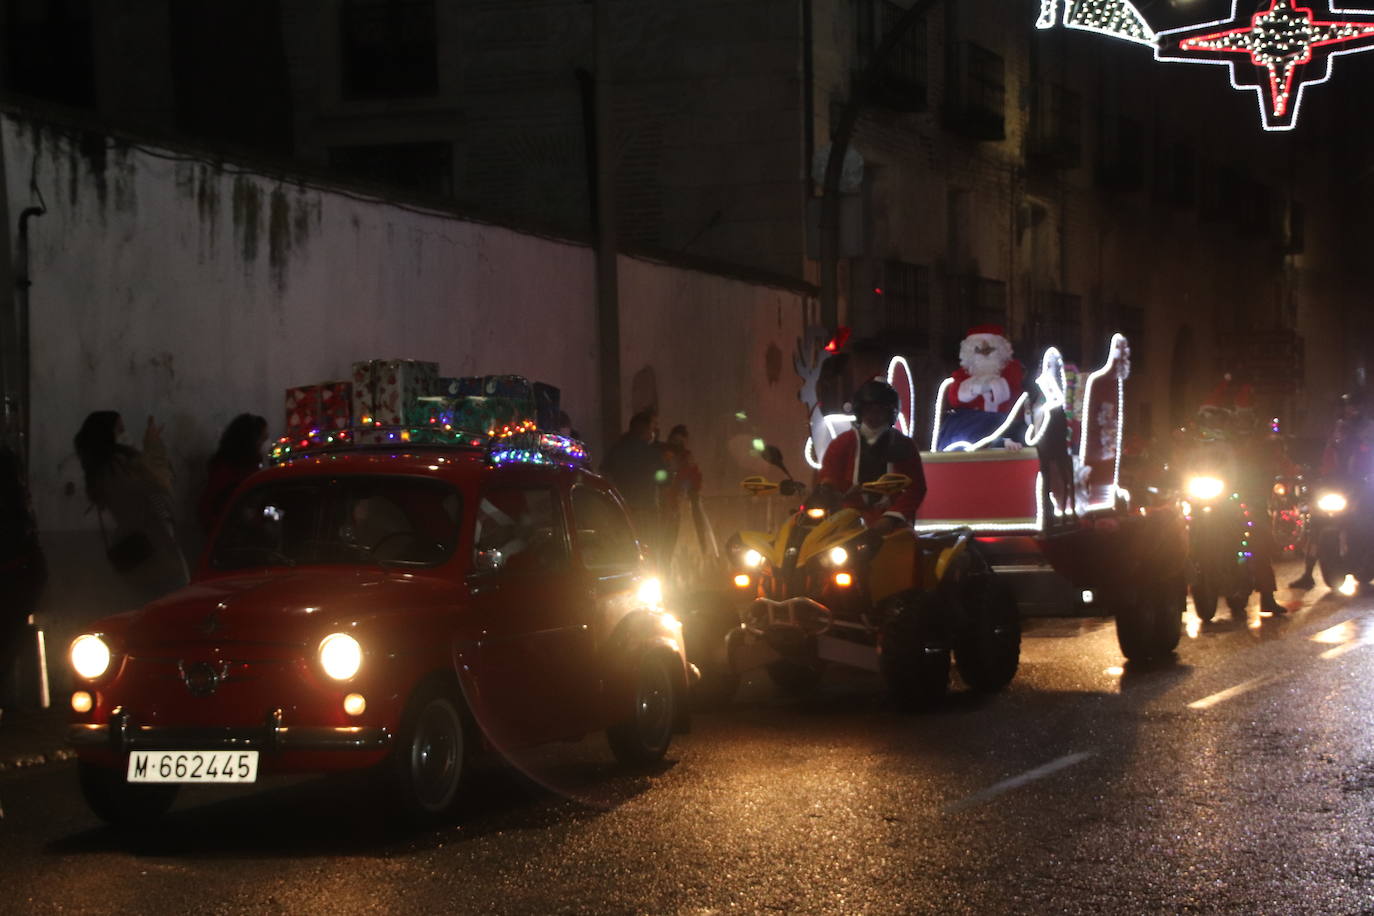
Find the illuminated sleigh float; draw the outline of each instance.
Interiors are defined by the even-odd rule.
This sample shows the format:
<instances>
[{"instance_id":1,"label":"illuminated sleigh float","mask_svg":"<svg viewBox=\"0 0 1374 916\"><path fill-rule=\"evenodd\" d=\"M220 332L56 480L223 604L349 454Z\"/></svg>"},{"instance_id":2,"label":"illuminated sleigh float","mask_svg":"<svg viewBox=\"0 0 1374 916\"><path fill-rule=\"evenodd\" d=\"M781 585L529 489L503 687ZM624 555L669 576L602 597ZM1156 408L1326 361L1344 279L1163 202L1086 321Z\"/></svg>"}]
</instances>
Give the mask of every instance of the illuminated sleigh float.
<instances>
[{"instance_id":1,"label":"illuminated sleigh float","mask_svg":"<svg viewBox=\"0 0 1374 916\"><path fill-rule=\"evenodd\" d=\"M1036 402L1023 392L998 428L980 440L949 443L938 450L946 394L954 379L946 379L937 392L929 451L921 452L928 489L915 526L918 533L935 534L968 529L982 542L998 571L1012 583L1023 611L1068 614L1086 602L1115 617L1121 650L1130 659L1167 655L1178 643L1186 593L1182 528L1174 513L1130 510L1130 494L1119 486L1125 385L1129 370L1129 344L1122 334L1113 335L1105 363L1085 378L1079 410L1066 411L1069 386L1063 358L1055 347L1046 351L1039 364ZM1024 424L1023 447L1013 450L1002 446L1020 419Z\"/></svg>"}]
</instances>

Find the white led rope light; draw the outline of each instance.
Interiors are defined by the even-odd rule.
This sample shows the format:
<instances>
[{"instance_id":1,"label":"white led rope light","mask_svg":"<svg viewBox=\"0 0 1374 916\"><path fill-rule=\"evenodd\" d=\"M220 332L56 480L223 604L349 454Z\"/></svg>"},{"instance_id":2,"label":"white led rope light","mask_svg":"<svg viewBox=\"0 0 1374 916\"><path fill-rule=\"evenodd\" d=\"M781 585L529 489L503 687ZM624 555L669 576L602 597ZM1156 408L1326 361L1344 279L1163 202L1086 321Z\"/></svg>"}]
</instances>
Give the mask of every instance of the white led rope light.
<instances>
[{"instance_id":1,"label":"white led rope light","mask_svg":"<svg viewBox=\"0 0 1374 916\"><path fill-rule=\"evenodd\" d=\"M953 377L951 376L943 380L938 389L935 404L930 450L938 452L938 442L941 425L945 395L948 389L953 382Z\"/></svg>"},{"instance_id":2,"label":"white led rope light","mask_svg":"<svg viewBox=\"0 0 1374 916\"><path fill-rule=\"evenodd\" d=\"M899 366L905 371L906 386L908 390L907 402L911 414L909 418L903 417L899 408L898 415L899 432L909 437L913 436L915 417L915 387L911 371L908 363L902 356L898 355L892 358L889 364L887 372L887 383L895 388L896 373Z\"/></svg>"},{"instance_id":3,"label":"white led rope light","mask_svg":"<svg viewBox=\"0 0 1374 916\"><path fill-rule=\"evenodd\" d=\"M835 423L842 422L852 424L856 419L855 415L841 414L830 414L823 417L822 422L830 436L830 442L845 430L836 431ZM808 437L804 451L804 456L809 466L816 470L821 470L824 451L817 455L813 437ZM826 447L830 446L828 441Z\"/></svg>"},{"instance_id":4,"label":"white led rope light","mask_svg":"<svg viewBox=\"0 0 1374 916\"><path fill-rule=\"evenodd\" d=\"M1038 532L1044 529L1044 503L1042 481L1042 474L1037 472L1035 482L1036 504L1036 516L1034 522L998 522L980 523L976 520L968 520L962 523L941 522L915 523L913 527L915 531L929 533L953 531L965 528L971 528L976 534L982 532Z\"/></svg>"},{"instance_id":5,"label":"white led rope light","mask_svg":"<svg viewBox=\"0 0 1374 916\"><path fill-rule=\"evenodd\" d=\"M1037 430L1034 424L1034 409L1025 439L1026 445L1035 446L1041 440L1049 424L1048 417L1053 410L1065 408L1066 402L1067 378L1061 354L1055 347L1049 347L1043 355L1041 365L1041 371L1035 382L1045 396L1043 415L1046 419Z\"/></svg>"},{"instance_id":6,"label":"white led rope light","mask_svg":"<svg viewBox=\"0 0 1374 916\"><path fill-rule=\"evenodd\" d=\"M1017 399L1001 425L992 433L975 443L971 443L964 440L952 443L942 451L966 451L970 452L977 451L996 439L1004 437L1005 433L1015 421L1017 415L1023 408L1028 399L1028 394L1023 391Z\"/></svg>"},{"instance_id":7,"label":"white led rope light","mask_svg":"<svg viewBox=\"0 0 1374 916\"><path fill-rule=\"evenodd\" d=\"M1114 497L1118 490L1120 462L1124 419L1124 379L1129 370L1118 372L1118 363L1124 362L1129 351L1126 338L1120 332L1112 335L1107 362L1089 376L1084 387L1084 407L1080 425L1080 437L1079 460L1081 465L1087 466L1088 436L1091 428L1093 387L1097 379L1115 371L1117 376L1117 393L1114 466L1111 490ZM1093 511L1111 507L1115 504L1109 501L1105 503L1089 504L1084 511Z\"/></svg>"}]
</instances>

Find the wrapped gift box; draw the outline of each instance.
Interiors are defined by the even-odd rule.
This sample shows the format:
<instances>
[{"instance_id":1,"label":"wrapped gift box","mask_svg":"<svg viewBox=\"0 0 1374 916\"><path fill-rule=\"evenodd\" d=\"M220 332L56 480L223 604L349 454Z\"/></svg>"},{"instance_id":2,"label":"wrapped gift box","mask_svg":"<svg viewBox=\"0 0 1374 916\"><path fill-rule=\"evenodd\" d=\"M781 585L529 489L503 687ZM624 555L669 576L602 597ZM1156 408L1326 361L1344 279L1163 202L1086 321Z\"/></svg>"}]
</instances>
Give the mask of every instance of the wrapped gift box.
<instances>
[{"instance_id":1,"label":"wrapped gift box","mask_svg":"<svg viewBox=\"0 0 1374 916\"><path fill-rule=\"evenodd\" d=\"M307 436L314 430L318 429L319 417L319 386L311 385L286 389L285 395L285 432L288 437L297 439Z\"/></svg>"},{"instance_id":2,"label":"wrapped gift box","mask_svg":"<svg viewBox=\"0 0 1374 916\"><path fill-rule=\"evenodd\" d=\"M352 383L348 381L332 381L321 383L318 387L318 407L317 420L320 429L328 431L338 431L346 429L353 425L352 418Z\"/></svg>"},{"instance_id":3,"label":"wrapped gift box","mask_svg":"<svg viewBox=\"0 0 1374 916\"><path fill-rule=\"evenodd\" d=\"M353 368L352 391L353 419L359 425L399 426L417 424L423 414L427 423L428 407L422 407L418 399L423 396L431 396L438 384L438 363L409 360L369 360L355 363Z\"/></svg>"}]
</instances>

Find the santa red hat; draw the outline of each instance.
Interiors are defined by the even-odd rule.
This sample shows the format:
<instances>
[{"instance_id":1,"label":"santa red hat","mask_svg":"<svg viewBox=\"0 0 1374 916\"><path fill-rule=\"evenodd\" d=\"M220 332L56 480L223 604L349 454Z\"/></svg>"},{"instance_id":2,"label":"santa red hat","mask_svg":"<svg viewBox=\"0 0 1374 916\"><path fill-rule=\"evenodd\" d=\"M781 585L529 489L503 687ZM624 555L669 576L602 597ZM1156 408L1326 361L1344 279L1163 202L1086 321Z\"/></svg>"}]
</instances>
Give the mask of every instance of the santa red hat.
<instances>
[{"instance_id":1,"label":"santa red hat","mask_svg":"<svg viewBox=\"0 0 1374 916\"><path fill-rule=\"evenodd\" d=\"M966 337L970 337L978 335L990 335L1000 337L1005 337L1005 330L1003 326L995 324L982 324L971 327L967 332Z\"/></svg>"}]
</instances>

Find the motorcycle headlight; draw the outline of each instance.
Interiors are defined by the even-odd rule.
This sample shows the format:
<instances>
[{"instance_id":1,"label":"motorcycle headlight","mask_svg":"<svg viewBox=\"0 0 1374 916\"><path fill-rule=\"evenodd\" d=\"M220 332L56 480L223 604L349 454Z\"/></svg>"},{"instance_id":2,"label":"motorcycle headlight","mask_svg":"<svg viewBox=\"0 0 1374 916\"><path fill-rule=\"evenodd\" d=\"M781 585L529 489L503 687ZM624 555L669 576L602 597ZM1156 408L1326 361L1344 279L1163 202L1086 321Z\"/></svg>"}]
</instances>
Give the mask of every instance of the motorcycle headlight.
<instances>
[{"instance_id":1,"label":"motorcycle headlight","mask_svg":"<svg viewBox=\"0 0 1374 916\"><path fill-rule=\"evenodd\" d=\"M335 633L327 636L321 641L319 648L320 664L328 676L336 680L347 680L356 675L361 666L362 658L361 646L356 639L346 633Z\"/></svg>"},{"instance_id":2,"label":"motorcycle headlight","mask_svg":"<svg viewBox=\"0 0 1374 916\"><path fill-rule=\"evenodd\" d=\"M1322 493L1318 498L1316 505L1321 511L1334 514L1344 511L1347 507L1348 503L1346 498L1340 493L1332 491Z\"/></svg>"},{"instance_id":3,"label":"motorcycle headlight","mask_svg":"<svg viewBox=\"0 0 1374 916\"><path fill-rule=\"evenodd\" d=\"M1196 476L1188 479L1185 488L1187 495L1195 500L1208 501L1216 498L1221 495L1225 488L1224 482L1219 478L1207 476Z\"/></svg>"},{"instance_id":4,"label":"motorcycle headlight","mask_svg":"<svg viewBox=\"0 0 1374 916\"><path fill-rule=\"evenodd\" d=\"M762 565L764 558L760 552L752 548L745 551L742 556L742 561L745 566L751 568L757 568Z\"/></svg>"},{"instance_id":5,"label":"motorcycle headlight","mask_svg":"<svg viewBox=\"0 0 1374 916\"><path fill-rule=\"evenodd\" d=\"M78 675L88 680L98 678L108 670L112 657L109 647L100 637L92 634L85 634L76 638L71 645L69 656L72 666Z\"/></svg>"}]
</instances>

